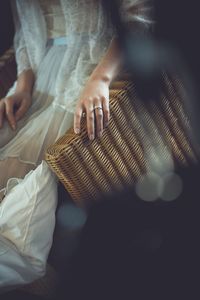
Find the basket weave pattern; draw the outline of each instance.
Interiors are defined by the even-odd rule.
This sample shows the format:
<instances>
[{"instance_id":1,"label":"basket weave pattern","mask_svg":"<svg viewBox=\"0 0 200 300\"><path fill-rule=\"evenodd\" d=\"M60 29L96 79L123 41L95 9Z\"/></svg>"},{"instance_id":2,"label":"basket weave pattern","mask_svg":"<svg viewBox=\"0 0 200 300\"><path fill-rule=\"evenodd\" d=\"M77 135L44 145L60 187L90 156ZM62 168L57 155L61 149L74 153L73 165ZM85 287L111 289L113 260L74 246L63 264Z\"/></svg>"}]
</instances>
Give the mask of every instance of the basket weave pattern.
<instances>
[{"instance_id":1,"label":"basket weave pattern","mask_svg":"<svg viewBox=\"0 0 200 300\"><path fill-rule=\"evenodd\" d=\"M79 136L73 133L73 129L71 129L53 145L49 147L46 153L46 160L52 169L56 174L76 203L81 206L86 206L97 200L102 193L108 193L119 190L127 186L133 185L147 170L147 162L144 153L144 144L146 152L151 151L153 145L162 145L164 149L169 149L176 164L186 166L197 161L198 155L192 141L192 136L189 119L186 114L182 103L183 91L183 87L180 81L176 78L171 79L168 75L164 74L162 92L160 99L158 102L152 100L145 104L137 98L134 84L129 82L116 82L110 92L110 107L111 117L109 125L104 131L102 138L97 138L91 143L87 137L85 118L82 122L82 130Z\"/></svg>"}]
</instances>

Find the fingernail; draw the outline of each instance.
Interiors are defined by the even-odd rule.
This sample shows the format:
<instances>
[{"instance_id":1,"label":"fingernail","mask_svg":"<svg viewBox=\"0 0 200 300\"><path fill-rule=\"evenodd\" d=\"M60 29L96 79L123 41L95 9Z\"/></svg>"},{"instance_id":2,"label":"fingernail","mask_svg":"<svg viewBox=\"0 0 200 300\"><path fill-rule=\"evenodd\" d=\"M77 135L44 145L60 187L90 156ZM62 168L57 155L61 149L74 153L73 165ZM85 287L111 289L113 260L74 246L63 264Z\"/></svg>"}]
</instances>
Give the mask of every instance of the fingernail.
<instances>
[{"instance_id":1,"label":"fingernail","mask_svg":"<svg viewBox=\"0 0 200 300\"><path fill-rule=\"evenodd\" d=\"M107 127L109 123L108 121L106 122L105 123L105 127Z\"/></svg>"},{"instance_id":2,"label":"fingernail","mask_svg":"<svg viewBox=\"0 0 200 300\"><path fill-rule=\"evenodd\" d=\"M80 129L79 128L75 128L74 131L77 135L78 134L80 133Z\"/></svg>"},{"instance_id":3,"label":"fingernail","mask_svg":"<svg viewBox=\"0 0 200 300\"><path fill-rule=\"evenodd\" d=\"M90 134L89 137L90 140L93 140L94 138L94 134Z\"/></svg>"},{"instance_id":4,"label":"fingernail","mask_svg":"<svg viewBox=\"0 0 200 300\"><path fill-rule=\"evenodd\" d=\"M13 130L16 130L16 126L13 124L11 125Z\"/></svg>"}]
</instances>

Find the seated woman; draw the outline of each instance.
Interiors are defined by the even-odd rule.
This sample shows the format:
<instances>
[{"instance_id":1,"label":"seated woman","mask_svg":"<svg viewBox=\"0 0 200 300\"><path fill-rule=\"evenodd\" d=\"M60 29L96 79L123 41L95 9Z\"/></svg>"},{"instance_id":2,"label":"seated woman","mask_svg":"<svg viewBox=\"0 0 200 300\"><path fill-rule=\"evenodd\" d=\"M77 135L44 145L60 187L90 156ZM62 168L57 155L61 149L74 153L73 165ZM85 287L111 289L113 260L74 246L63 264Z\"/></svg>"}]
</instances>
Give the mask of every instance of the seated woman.
<instances>
[{"instance_id":1,"label":"seated woman","mask_svg":"<svg viewBox=\"0 0 200 300\"><path fill-rule=\"evenodd\" d=\"M57 201L57 180L43 159L46 148L62 135L74 124L74 130L77 135L80 131L80 122L83 112L86 112L88 137L92 141L96 136L101 137L104 127L108 125L109 119L109 85L119 72L121 61L117 39L114 35L114 31L104 11L100 0L11 0L16 30L14 42L18 72L18 79L5 98L0 100L0 200L0 288L31 282L44 274L47 257L51 246L55 220L55 212ZM149 25L147 1L141 0L123 0L121 4L121 11L134 24L139 22L145 26Z\"/></svg>"}]
</instances>

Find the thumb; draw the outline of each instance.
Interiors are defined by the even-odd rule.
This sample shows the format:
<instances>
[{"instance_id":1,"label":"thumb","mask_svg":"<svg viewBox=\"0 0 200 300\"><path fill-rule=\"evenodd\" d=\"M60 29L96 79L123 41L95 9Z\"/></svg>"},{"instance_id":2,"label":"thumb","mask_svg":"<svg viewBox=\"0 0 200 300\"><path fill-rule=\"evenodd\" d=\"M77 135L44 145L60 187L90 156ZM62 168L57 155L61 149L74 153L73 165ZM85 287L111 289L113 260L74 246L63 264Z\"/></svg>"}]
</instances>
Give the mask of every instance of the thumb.
<instances>
[{"instance_id":1,"label":"thumb","mask_svg":"<svg viewBox=\"0 0 200 300\"><path fill-rule=\"evenodd\" d=\"M15 117L16 121L20 120L24 115L26 112L28 108L28 107L25 101L22 101L20 106L18 108L16 112L15 113Z\"/></svg>"},{"instance_id":2,"label":"thumb","mask_svg":"<svg viewBox=\"0 0 200 300\"><path fill-rule=\"evenodd\" d=\"M8 100L6 101L5 102L5 110L8 121L12 129L15 130L16 128L16 121L14 115L14 104L11 97L6 99Z\"/></svg>"},{"instance_id":3,"label":"thumb","mask_svg":"<svg viewBox=\"0 0 200 300\"><path fill-rule=\"evenodd\" d=\"M5 105L3 101L4 100L1 100L0 105L0 129L1 129L3 125L4 113L5 109Z\"/></svg>"}]
</instances>

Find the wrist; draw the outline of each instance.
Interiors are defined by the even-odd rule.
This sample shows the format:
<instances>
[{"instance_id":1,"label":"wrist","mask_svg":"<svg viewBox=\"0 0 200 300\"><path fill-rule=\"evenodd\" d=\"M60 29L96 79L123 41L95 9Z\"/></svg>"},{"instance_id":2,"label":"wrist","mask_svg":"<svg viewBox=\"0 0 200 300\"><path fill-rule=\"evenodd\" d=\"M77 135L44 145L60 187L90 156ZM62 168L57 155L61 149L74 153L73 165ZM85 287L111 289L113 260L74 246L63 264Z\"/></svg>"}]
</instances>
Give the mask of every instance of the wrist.
<instances>
[{"instance_id":1,"label":"wrist","mask_svg":"<svg viewBox=\"0 0 200 300\"><path fill-rule=\"evenodd\" d=\"M95 73L91 73L93 74L91 75L89 80L93 81L97 81L107 84L109 86L111 84L112 80L112 76L109 74L107 74L103 73L105 74L98 72L93 72Z\"/></svg>"},{"instance_id":2,"label":"wrist","mask_svg":"<svg viewBox=\"0 0 200 300\"><path fill-rule=\"evenodd\" d=\"M17 86L15 92L18 93L24 93L30 95L32 94L32 89L28 87Z\"/></svg>"},{"instance_id":3,"label":"wrist","mask_svg":"<svg viewBox=\"0 0 200 300\"><path fill-rule=\"evenodd\" d=\"M17 80L16 92L21 92L26 93L31 95L34 83L34 75L31 69L26 71L22 72L19 76Z\"/></svg>"},{"instance_id":4,"label":"wrist","mask_svg":"<svg viewBox=\"0 0 200 300\"><path fill-rule=\"evenodd\" d=\"M31 98L32 94L31 91L24 89L16 89L15 92L15 94L23 94L23 95Z\"/></svg>"}]
</instances>

